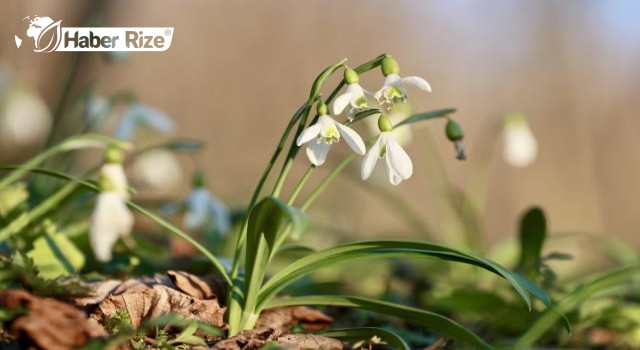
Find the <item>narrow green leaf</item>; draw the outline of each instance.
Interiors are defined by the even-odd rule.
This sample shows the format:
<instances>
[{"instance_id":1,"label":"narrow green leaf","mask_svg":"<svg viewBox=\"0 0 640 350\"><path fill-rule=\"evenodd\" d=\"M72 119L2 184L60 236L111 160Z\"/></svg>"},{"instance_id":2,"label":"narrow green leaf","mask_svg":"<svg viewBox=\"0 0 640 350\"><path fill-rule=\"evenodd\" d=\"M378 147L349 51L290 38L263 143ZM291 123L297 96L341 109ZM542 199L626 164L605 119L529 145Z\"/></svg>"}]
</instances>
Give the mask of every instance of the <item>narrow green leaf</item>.
<instances>
[{"instance_id":1,"label":"narrow green leaf","mask_svg":"<svg viewBox=\"0 0 640 350\"><path fill-rule=\"evenodd\" d=\"M396 349L407 350L411 350L408 344L396 333L382 328L372 327L364 327L360 328L333 329L320 332L317 334L353 343L364 340L365 341L369 340L374 337L378 337L386 344Z\"/></svg>"},{"instance_id":2,"label":"narrow green leaf","mask_svg":"<svg viewBox=\"0 0 640 350\"><path fill-rule=\"evenodd\" d=\"M568 295L558 302L556 307L557 311L552 310L548 310L540 316L520 338L513 349L525 349L531 346L556 324L561 317L559 313L566 313L571 311L594 296L599 294L616 285L628 283L634 278L640 277L640 264L632 265L613 269L594 278L590 278L579 285Z\"/></svg>"},{"instance_id":3,"label":"narrow green leaf","mask_svg":"<svg viewBox=\"0 0 640 350\"><path fill-rule=\"evenodd\" d=\"M427 242L406 240L377 240L351 243L331 248L308 255L295 261L274 275L269 281L265 283L260 292L259 306L265 304L279 292L292 282L325 267L361 260L398 257L411 258L437 258L445 260L459 262L481 267L506 279L520 295L531 310L530 286L523 283L518 275L502 266L488 259L476 256L469 253L464 253L451 248Z\"/></svg>"},{"instance_id":4,"label":"narrow green leaf","mask_svg":"<svg viewBox=\"0 0 640 350\"><path fill-rule=\"evenodd\" d=\"M33 245L33 249L28 252L27 256L32 259L39 272L39 276L45 279L50 280L63 276L67 276L78 272L83 267L85 260L83 253L64 235L55 231L52 223L44 224L52 226L46 230L51 232L48 232L43 236L35 240Z\"/></svg>"},{"instance_id":5,"label":"narrow green leaf","mask_svg":"<svg viewBox=\"0 0 640 350\"><path fill-rule=\"evenodd\" d=\"M378 109L367 109L356 114L353 119L345 123L345 125L349 125L353 124L370 116L378 114L381 114L381 111Z\"/></svg>"},{"instance_id":6,"label":"narrow green leaf","mask_svg":"<svg viewBox=\"0 0 640 350\"><path fill-rule=\"evenodd\" d=\"M519 241L520 239L520 259L518 265L518 270L523 271L528 277L533 278L537 275L538 270L541 259L541 253L543 245L547 235L547 225L545 215L542 209L538 207L532 207L523 216L520 222Z\"/></svg>"},{"instance_id":7,"label":"narrow green leaf","mask_svg":"<svg viewBox=\"0 0 640 350\"><path fill-rule=\"evenodd\" d=\"M271 308L298 305L312 305L339 306L350 307L367 310L390 316L398 317L423 326L443 335L460 340L464 342L478 346L484 349L492 349L492 346L488 344L481 338L470 330L456 322L444 316L432 312L384 301L366 298L350 296L329 296L309 296L295 297L270 301L267 308Z\"/></svg>"},{"instance_id":8,"label":"narrow green leaf","mask_svg":"<svg viewBox=\"0 0 640 350\"><path fill-rule=\"evenodd\" d=\"M449 114L456 112L456 109L452 108L446 108L448 109L443 109L417 114L412 115L408 117L399 123L393 128L397 128L401 126L435 118L445 117Z\"/></svg>"}]
</instances>

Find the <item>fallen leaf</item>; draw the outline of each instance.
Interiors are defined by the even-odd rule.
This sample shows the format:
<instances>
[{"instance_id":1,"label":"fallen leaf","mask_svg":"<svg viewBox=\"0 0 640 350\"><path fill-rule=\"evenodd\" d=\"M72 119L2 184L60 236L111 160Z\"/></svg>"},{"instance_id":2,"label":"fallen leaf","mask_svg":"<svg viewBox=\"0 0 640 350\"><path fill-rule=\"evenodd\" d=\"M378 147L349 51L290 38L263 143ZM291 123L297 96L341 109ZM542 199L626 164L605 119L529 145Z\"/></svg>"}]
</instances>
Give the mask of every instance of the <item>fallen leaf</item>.
<instances>
[{"instance_id":1,"label":"fallen leaf","mask_svg":"<svg viewBox=\"0 0 640 350\"><path fill-rule=\"evenodd\" d=\"M292 307L287 307L268 309L262 312L256 323L256 327L265 327L287 331L296 325L301 325L304 329L317 331L326 329L334 321L331 317L320 311L304 306L294 306Z\"/></svg>"},{"instance_id":2,"label":"fallen leaf","mask_svg":"<svg viewBox=\"0 0 640 350\"><path fill-rule=\"evenodd\" d=\"M281 346L291 350L343 350L343 343L340 341L335 339L317 335L309 334L288 334L277 338L276 342Z\"/></svg>"},{"instance_id":3,"label":"fallen leaf","mask_svg":"<svg viewBox=\"0 0 640 350\"><path fill-rule=\"evenodd\" d=\"M9 332L12 336L20 337L24 336L32 341L41 349L50 350L61 350L78 348L86 343L89 339L106 335L103 329L94 323L90 322L84 313L70 305L56 300L36 297L23 290L0 291L0 307L11 309L23 308L29 311L24 314L20 314L10 323Z\"/></svg>"},{"instance_id":4,"label":"fallen leaf","mask_svg":"<svg viewBox=\"0 0 640 350\"><path fill-rule=\"evenodd\" d=\"M110 295L102 301L90 317L103 324L105 316L113 317L118 309L123 309L128 312L133 326L138 327L143 319L155 317L169 313L173 313L186 319L192 319L218 327L224 327L223 316L226 308L219 306L217 299L207 300L201 300L164 285L158 284L141 291L130 291L117 295Z\"/></svg>"},{"instance_id":5,"label":"fallen leaf","mask_svg":"<svg viewBox=\"0 0 640 350\"><path fill-rule=\"evenodd\" d=\"M181 271L168 270L167 275L177 289L193 297L204 300L205 299L219 299L217 295L224 295L224 293L219 282L215 280L206 280L200 277Z\"/></svg>"},{"instance_id":6,"label":"fallen leaf","mask_svg":"<svg viewBox=\"0 0 640 350\"><path fill-rule=\"evenodd\" d=\"M256 329L246 330L233 337L226 339L220 341L213 346L212 349L217 350L253 350L258 349L265 345L266 342L270 341L274 341L281 335L281 331L270 328L254 328Z\"/></svg>"}]
</instances>

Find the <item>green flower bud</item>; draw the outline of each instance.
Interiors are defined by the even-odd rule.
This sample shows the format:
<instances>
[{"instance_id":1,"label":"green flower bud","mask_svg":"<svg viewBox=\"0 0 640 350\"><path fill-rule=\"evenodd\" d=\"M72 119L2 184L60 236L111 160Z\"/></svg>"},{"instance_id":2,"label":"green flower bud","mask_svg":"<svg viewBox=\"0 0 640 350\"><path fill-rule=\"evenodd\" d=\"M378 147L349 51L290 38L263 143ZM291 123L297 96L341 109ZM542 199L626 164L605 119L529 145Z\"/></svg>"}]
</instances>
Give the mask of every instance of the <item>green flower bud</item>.
<instances>
[{"instance_id":1,"label":"green flower bud","mask_svg":"<svg viewBox=\"0 0 640 350\"><path fill-rule=\"evenodd\" d=\"M391 121L386 115L382 114L381 115L378 120L378 126L380 131L383 132L388 132L393 130L393 125Z\"/></svg>"},{"instance_id":2,"label":"green flower bud","mask_svg":"<svg viewBox=\"0 0 640 350\"><path fill-rule=\"evenodd\" d=\"M105 176L100 176L98 183L100 188L101 192L106 192L113 191L115 190L114 186L110 180Z\"/></svg>"},{"instance_id":3,"label":"green flower bud","mask_svg":"<svg viewBox=\"0 0 640 350\"><path fill-rule=\"evenodd\" d=\"M345 68L344 73L344 81L348 84L354 84L359 82L359 77L358 73L354 70L349 68Z\"/></svg>"},{"instance_id":4,"label":"green flower bud","mask_svg":"<svg viewBox=\"0 0 640 350\"><path fill-rule=\"evenodd\" d=\"M317 114L320 115L326 115L328 114L328 110L327 106L325 102L321 100L319 100L317 104Z\"/></svg>"},{"instance_id":5,"label":"green flower bud","mask_svg":"<svg viewBox=\"0 0 640 350\"><path fill-rule=\"evenodd\" d=\"M451 141L455 141L462 140L464 136L463 130L459 124L454 121L450 119L449 119L446 125L445 130L447 138Z\"/></svg>"},{"instance_id":6,"label":"green flower bud","mask_svg":"<svg viewBox=\"0 0 640 350\"><path fill-rule=\"evenodd\" d=\"M400 71L398 62L393 58L391 57L387 57L383 59L381 66L382 72L385 77L391 74L399 74Z\"/></svg>"},{"instance_id":7,"label":"green flower bud","mask_svg":"<svg viewBox=\"0 0 640 350\"><path fill-rule=\"evenodd\" d=\"M111 163L120 164L123 162L124 158L123 152L120 148L116 147L110 147L105 151L104 158L104 162L107 163Z\"/></svg>"},{"instance_id":8,"label":"green flower bud","mask_svg":"<svg viewBox=\"0 0 640 350\"><path fill-rule=\"evenodd\" d=\"M206 182L205 175L203 171L199 169L194 173L192 180L192 187L195 188L200 188L205 186Z\"/></svg>"}]
</instances>

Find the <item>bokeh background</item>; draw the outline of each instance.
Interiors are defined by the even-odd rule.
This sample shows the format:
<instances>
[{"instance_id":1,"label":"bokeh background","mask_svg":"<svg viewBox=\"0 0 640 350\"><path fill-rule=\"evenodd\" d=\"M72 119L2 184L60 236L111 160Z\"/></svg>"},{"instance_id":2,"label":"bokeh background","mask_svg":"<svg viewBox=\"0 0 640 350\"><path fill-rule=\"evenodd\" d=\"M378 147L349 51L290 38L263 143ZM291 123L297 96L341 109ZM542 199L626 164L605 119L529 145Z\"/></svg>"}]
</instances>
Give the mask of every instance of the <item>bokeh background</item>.
<instances>
[{"instance_id":1,"label":"bokeh background","mask_svg":"<svg viewBox=\"0 0 640 350\"><path fill-rule=\"evenodd\" d=\"M97 18L105 26L175 26L174 42L168 51L159 53L135 53L119 63L109 62L98 54L80 55L71 96L78 95L85 84L94 83L99 93L108 96L122 90L134 91L143 103L161 109L174 118L178 126L174 136L202 140L207 146L198 157L176 157L183 170L176 172L174 162L145 165L158 174L172 171L180 180L167 183L166 196L185 196L191 171L198 165L206 169L211 189L232 207L242 207L247 201L290 116L306 98L313 79L326 66L346 56L353 67L382 53L390 53L399 60L403 73L425 77L434 89L432 93L413 92L415 111L452 107L459 109L454 116L465 128L469 160L456 162L451 144L443 137L444 122L438 120L415 128L408 150L415 163L414 177L393 189L381 176L364 185L357 180L357 166L339 179L310 212L319 235L346 234L364 237L420 237L458 244L461 230L447 196L447 182L465 193L480 215L477 233L486 249L514 236L519 216L531 204L544 207L554 236L576 235L581 239L560 239L555 243L563 249L581 248L578 258L593 262L589 247L599 245L593 236L620 238L625 246L640 250L640 185L640 98L640 2L632 0L596 1L523 0L519 1L238 1L29 1L7 0L0 2L0 62L26 85L41 94L48 106L53 109L70 53L39 54L15 47L14 35L22 32L24 16L43 15L63 20L63 26L82 26L90 18ZM502 160L501 122L507 112L522 111L538 141L539 153L534 165L514 169ZM387 194L398 195L419 219L417 224L397 213L398 205ZM362 78L364 86L374 90L384 80L377 70ZM340 145L324 169L339 161L348 150ZM307 160L301 157L294 172L294 180L305 169Z\"/></svg>"}]
</instances>

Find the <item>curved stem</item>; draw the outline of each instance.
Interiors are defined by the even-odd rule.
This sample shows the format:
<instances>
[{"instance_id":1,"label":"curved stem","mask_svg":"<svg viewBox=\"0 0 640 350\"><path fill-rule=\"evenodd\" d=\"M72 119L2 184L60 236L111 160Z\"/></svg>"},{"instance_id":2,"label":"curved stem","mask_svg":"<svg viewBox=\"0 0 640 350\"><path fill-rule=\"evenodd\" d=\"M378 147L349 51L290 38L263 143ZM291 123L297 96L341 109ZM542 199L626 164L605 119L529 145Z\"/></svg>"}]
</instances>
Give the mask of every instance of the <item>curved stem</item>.
<instances>
[{"instance_id":1,"label":"curved stem","mask_svg":"<svg viewBox=\"0 0 640 350\"><path fill-rule=\"evenodd\" d=\"M314 165L310 165L305 172L302 177L298 182L295 187L288 201L288 205L292 205L294 203L302 188L305 184L309 178L315 168L315 166Z\"/></svg>"}]
</instances>

